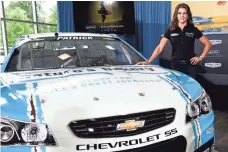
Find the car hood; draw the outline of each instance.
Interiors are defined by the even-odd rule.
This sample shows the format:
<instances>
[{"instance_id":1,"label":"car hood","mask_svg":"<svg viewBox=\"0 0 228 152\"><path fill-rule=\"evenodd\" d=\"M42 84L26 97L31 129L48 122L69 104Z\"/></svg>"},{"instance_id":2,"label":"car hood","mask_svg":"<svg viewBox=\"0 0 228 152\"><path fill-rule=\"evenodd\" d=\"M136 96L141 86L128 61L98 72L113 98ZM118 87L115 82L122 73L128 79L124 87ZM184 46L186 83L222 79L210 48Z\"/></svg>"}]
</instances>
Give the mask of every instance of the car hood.
<instances>
[{"instance_id":1,"label":"car hood","mask_svg":"<svg viewBox=\"0 0 228 152\"><path fill-rule=\"evenodd\" d=\"M1 96L0 101L2 113L2 116L8 117L19 120L38 122L45 122L51 124L58 124L58 118L65 122L66 124L73 120L83 119L104 117L116 115L121 115L145 111L168 108L174 108L178 110L178 108L185 108L187 103L197 99L200 95L202 90L201 86L193 79L181 73L165 69L158 66L133 66L100 67L92 68L63 69L47 70L40 70L28 72L21 72L1 73Z\"/></svg>"}]
</instances>

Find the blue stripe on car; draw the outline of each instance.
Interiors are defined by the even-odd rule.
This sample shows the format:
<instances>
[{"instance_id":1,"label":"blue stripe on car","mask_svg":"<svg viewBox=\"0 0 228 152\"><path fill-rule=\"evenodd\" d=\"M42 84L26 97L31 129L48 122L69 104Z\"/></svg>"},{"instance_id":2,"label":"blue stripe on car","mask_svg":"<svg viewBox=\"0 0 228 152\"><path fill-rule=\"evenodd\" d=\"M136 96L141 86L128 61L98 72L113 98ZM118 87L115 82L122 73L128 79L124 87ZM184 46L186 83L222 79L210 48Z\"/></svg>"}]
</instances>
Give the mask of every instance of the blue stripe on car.
<instances>
[{"instance_id":1,"label":"blue stripe on car","mask_svg":"<svg viewBox=\"0 0 228 152\"><path fill-rule=\"evenodd\" d=\"M198 149L197 148L198 143L197 140L197 132L196 125L194 121L191 122L194 135L194 150Z\"/></svg>"},{"instance_id":2,"label":"blue stripe on car","mask_svg":"<svg viewBox=\"0 0 228 152\"><path fill-rule=\"evenodd\" d=\"M209 114L202 116L198 119L199 124L201 129L201 137L202 145L204 144L215 136L214 123L214 114L215 113L211 112ZM210 130L208 129L212 129L214 131L210 133L208 133L206 132Z\"/></svg>"},{"instance_id":3,"label":"blue stripe on car","mask_svg":"<svg viewBox=\"0 0 228 152\"><path fill-rule=\"evenodd\" d=\"M179 72L175 71L176 72L180 75L176 75L173 73L173 75L165 75L174 81L178 84L180 84L184 91L187 92L191 99L191 101L193 101L197 100L200 96L202 92L202 88L200 84L196 81L190 77L186 75ZM195 144L194 149L196 150L199 146L200 141L201 137L201 132L200 130L201 126L198 126L197 122L193 121L191 122L194 134L194 142ZM172 74L172 71L170 71L171 72ZM198 135L197 133L198 131Z\"/></svg>"},{"instance_id":4,"label":"blue stripe on car","mask_svg":"<svg viewBox=\"0 0 228 152\"><path fill-rule=\"evenodd\" d=\"M176 72L180 74L180 76L174 75L165 75L177 83L181 85L184 90L189 94L193 102L194 101L197 99L198 99L202 92L202 88L200 84L196 81L190 77L179 72Z\"/></svg>"},{"instance_id":5,"label":"blue stripe on car","mask_svg":"<svg viewBox=\"0 0 228 152\"><path fill-rule=\"evenodd\" d=\"M31 121L27 114L27 112L28 106L26 100L27 102L27 96L18 93L20 90L21 92L26 91L27 88L26 87L24 84L14 84L16 85L12 85L9 87L5 87L1 88L1 95L4 100L8 102L6 103L1 105L1 115L5 117L7 117L18 120L29 122ZM13 95L16 99L16 100L11 96Z\"/></svg>"},{"instance_id":6,"label":"blue stripe on car","mask_svg":"<svg viewBox=\"0 0 228 152\"><path fill-rule=\"evenodd\" d=\"M36 111L36 115L40 122L40 123L44 123L43 114L43 112L41 106L41 100L39 95L35 94L35 97L37 101L36 104L36 109L37 107ZM34 83L33 85L34 89L37 88L38 84L37 86L37 83Z\"/></svg>"},{"instance_id":7,"label":"blue stripe on car","mask_svg":"<svg viewBox=\"0 0 228 152\"><path fill-rule=\"evenodd\" d=\"M31 146L11 146L9 147L1 147L1 152L33 152L34 151L35 152L35 150L31 150L35 148ZM37 152L39 148L41 150L39 152L41 151L42 152L46 152L45 147L43 146L39 147L38 145L37 148L36 146Z\"/></svg>"},{"instance_id":8,"label":"blue stripe on car","mask_svg":"<svg viewBox=\"0 0 228 152\"><path fill-rule=\"evenodd\" d=\"M32 147L30 146L22 146L24 147L20 146L11 146L9 147L1 147L1 152L32 152Z\"/></svg>"},{"instance_id":9,"label":"blue stripe on car","mask_svg":"<svg viewBox=\"0 0 228 152\"><path fill-rule=\"evenodd\" d=\"M182 92L179 88L178 88L172 83L166 79L161 76L157 76L159 77L173 87L178 90L178 91L183 98L186 102L187 103L188 103L188 99L187 98Z\"/></svg>"}]
</instances>

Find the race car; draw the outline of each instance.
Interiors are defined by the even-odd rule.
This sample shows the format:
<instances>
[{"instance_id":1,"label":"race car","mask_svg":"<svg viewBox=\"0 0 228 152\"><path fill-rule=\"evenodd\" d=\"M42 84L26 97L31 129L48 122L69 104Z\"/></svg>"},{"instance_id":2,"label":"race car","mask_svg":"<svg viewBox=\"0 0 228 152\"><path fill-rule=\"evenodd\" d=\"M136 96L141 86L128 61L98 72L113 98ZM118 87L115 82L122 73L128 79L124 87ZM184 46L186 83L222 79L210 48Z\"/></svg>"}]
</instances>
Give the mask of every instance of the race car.
<instances>
[{"instance_id":1,"label":"race car","mask_svg":"<svg viewBox=\"0 0 228 152\"><path fill-rule=\"evenodd\" d=\"M180 72L163 68L158 65L137 65L138 62L147 60L138 51L117 36L112 34L70 33L45 33L25 35L18 39L1 66L0 81L1 95L0 99L1 113L1 152L73 152L77 151L88 152L207 152L213 152L215 140L214 115L210 98L202 86L194 79Z\"/></svg>"}]
</instances>

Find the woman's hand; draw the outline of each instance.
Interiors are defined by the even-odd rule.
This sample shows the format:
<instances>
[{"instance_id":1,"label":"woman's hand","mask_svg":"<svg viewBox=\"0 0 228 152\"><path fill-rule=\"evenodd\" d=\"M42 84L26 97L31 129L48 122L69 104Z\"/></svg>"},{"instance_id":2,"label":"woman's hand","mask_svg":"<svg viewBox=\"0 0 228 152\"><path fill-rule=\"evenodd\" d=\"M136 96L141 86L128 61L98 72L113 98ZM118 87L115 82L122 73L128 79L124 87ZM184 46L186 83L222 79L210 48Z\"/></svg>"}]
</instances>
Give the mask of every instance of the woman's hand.
<instances>
[{"instance_id":1,"label":"woman's hand","mask_svg":"<svg viewBox=\"0 0 228 152\"><path fill-rule=\"evenodd\" d=\"M191 64L195 65L202 61L203 60L199 57L194 57L190 59L191 63Z\"/></svg>"},{"instance_id":2,"label":"woman's hand","mask_svg":"<svg viewBox=\"0 0 228 152\"><path fill-rule=\"evenodd\" d=\"M147 61L144 61L136 63L136 65L149 65L151 63Z\"/></svg>"}]
</instances>

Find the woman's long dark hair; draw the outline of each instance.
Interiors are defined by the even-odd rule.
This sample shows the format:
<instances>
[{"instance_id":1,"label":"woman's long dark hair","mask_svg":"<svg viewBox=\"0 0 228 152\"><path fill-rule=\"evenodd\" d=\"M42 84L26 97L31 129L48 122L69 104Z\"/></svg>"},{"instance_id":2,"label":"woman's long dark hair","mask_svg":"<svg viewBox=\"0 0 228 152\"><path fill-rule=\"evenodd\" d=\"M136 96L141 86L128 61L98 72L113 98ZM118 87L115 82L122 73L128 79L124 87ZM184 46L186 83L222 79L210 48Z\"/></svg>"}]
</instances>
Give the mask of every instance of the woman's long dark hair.
<instances>
[{"instance_id":1,"label":"woman's long dark hair","mask_svg":"<svg viewBox=\"0 0 228 152\"><path fill-rule=\"evenodd\" d=\"M170 30L174 30L175 29L178 27L178 17L177 19L179 9L182 8L186 9L187 14L188 16L187 20L187 24L193 24L192 21L192 14L190 8L187 4L183 3L179 4L178 4L175 9L173 16L172 22L171 23Z\"/></svg>"}]
</instances>

